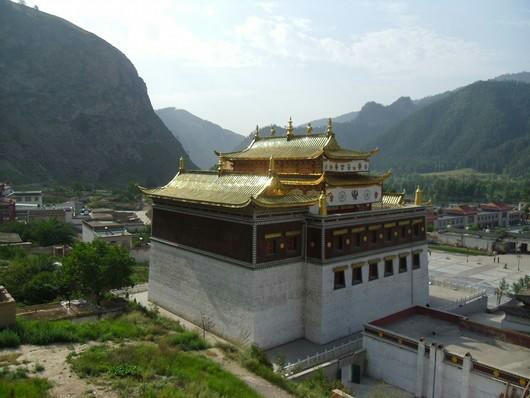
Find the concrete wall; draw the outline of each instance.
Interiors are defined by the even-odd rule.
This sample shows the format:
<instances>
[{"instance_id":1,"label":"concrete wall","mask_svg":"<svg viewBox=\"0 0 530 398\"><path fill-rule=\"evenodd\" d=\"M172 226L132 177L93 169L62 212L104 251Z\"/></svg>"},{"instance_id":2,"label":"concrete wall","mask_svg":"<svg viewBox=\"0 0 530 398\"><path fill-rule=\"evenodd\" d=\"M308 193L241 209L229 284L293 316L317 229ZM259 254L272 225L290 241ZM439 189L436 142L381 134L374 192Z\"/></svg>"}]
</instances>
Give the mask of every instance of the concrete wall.
<instances>
[{"instance_id":1,"label":"concrete wall","mask_svg":"<svg viewBox=\"0 0 530 398\"><path fill-rule=\"evenodd\" d=\"M444 308L444 310L450 312L461 315L466 315L483 312L486 312L487 309L488 297L485 295L465 303L463 303L452 308Z\"/></svg>"},{"instance_id":2,"label":"concrete wall","mask_svg":"<svg viewBox=\"0 0 530 398\"><path fill-rule=\"evenodd\" d=\"M444 357L443 349L431 347L431 353L427 356L413 350L372 335L364 334L363 341L367 357L367 374L374 378L382 380L418 396L440 398L497 398L505 391L506 385L503 381L472 371L471 360L467 369L465 359L463 365L458 365L439 359ZM516 390L514 397L520 397L522 390L519 386L515 386ZM418 386L421 386L421 394L418 393ZM436 350L436 362L434 354Z\"/></svg>"},{"instance_id":3,"label":"concrete wall","mask_svg":"<svg viewBox=\"0 0 530 398\"><path fill-rule=\"evenodd\" d=\"M493 239L477 238L479 237L461 235L459 234L447 234L438 234L437 237L438 242L447 244L451 245L467 247L467 248L480 249L490 251L492 250L494 241Z\"/></svg>"},{"instance_id":4,"label":"concrete wall","mask_svg":"<svg viewBox=\"0 0 530 398\"><path fill-rule=\"evenodd\" d=\"M16 302L3 286L0 286L0 328L14 325L16 321Z\"/></svg>"},{"instance_id":5,"label":"concrete wall","mask_svg":"<svg viewBox=\"0 0 530 398\"><path fill-rule=\"evenodd\" d=\"M419 245L407 250L402 250L387 251L383 254L360 257L353 260L338 262L322 266L307 264L306 269L306 280L307 298L305 315L306 325L306 338L316 343L323 344L352 333L362 330L363 324L370 321L407 308L415 304L423 305L427 304L429 299L428 288L428 257L426 245ZM334 290L334 269L340 266L347 266L345 274L346 288ZM363 282L352 286L352 274L351 263L365 262L362 268ZM378 257L379 279L368 281L369 266L367 261ZM394 256L394 272L392 276L384 277L384 256ZM399 273L399 253L408 252L407 261L407 272ZM422 250L420 257L421 268L412 270L412 254L413 250Z\"/></svg>"},{"instance_id":6,"label":"concrete wall","mask_svg":"<svg viewBox=\"0 0 530 398\"><path fill-rule=\"evenodd\" d=\"M151 247L149 286L149 300L199 325L203 319L209 320L213 331L231 340L255 343L264 348L270 347L303 337L303 263L293 263L265 269L253 270L181 249L173 245L152 240Z\"/></svg>"}]
</instances>

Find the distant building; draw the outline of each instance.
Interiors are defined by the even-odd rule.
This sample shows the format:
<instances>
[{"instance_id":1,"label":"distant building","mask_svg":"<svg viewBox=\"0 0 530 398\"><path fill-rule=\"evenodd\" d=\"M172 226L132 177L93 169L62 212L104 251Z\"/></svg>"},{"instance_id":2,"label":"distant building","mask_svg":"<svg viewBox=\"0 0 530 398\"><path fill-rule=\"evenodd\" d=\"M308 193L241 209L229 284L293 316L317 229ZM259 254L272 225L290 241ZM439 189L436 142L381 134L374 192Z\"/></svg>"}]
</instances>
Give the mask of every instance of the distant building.
<instances>
[{"instance_id":1,"label":"distant building","mask_svg":"<svg viewBox=\"0 0 530 398\"><path fill-rule=\"evenodd\" d=\"M475 226L481 229L500 227L506 227L522 223L524 216L523 212L508 205L496 202L497 203L489 203L474 207L467 205L461 205L441 209L441 214L435 222L435 229L440 230L448 227L463 228L471 226Z\"/></svg>"},{"instance_id":2,"label":"distant building","mask_svg":"<svg viewBox=\"0 0 530 398\"><path fill-rule=\"evenodd\" d=\"M9 185L0 182L0 222L14 220L16 215L15 208L15 201L8 197L11 192L11 188Z\"/></svg>"},{"instance_id":3,"label":"distant building","mask_svg":"<svg viewBox=\"0 0 530 398\"><path fill-rule=\"evenodd\" d=\"M112 221L91 221L83 220L82 225L82 242L91 242L95 239L100 239L108 243L119 245L128 250L132 247L132 236L123 225Z\"/></svg>"},{"instance_id":4,"label":"distant building","mask_svg":"<svg viewBox=\"0 0 530 398\"><path fill-rule=\"evenodd\" d=\"M18 205L34 205L38 207L43 207L43 192L39 190L35 190L33 191L12 191L9 196L10 198L15 200Z\"/></svg>"},{"instance_id":5,"label":"distant building","mask_svg":"<svg viewBox=\"0 0 530 398\"><path fill-rule=\"evenodd\" d=\"M149 300L198 324L206 320L215 332L233 340L257 344L265 348L302 338L322 344L361 330L365 322L414 305L428 303L428 264L425 213L420 191L415 204L405 205L402 194L383 195L383 183L390 174L376 175L370 173L370 159L378 151L362 152L342 148L337 142L330 122L326 133L314 135L309 125L307 135L295 135L291 120L285 136L255 136L249 147L241 151L219 154L218 171L187 171L182 159L177 175L163 187L143 190L153 201L153 210L149 290Z\"/></svg>"},{"instance_id":6,"label":"distant building","mask_svg":"<svg viewBox=\"0 0 530 398\"><path fill-rule=\"evenodd\" d=\"M31 245L31 242L24 242L21 238L18 233L12 233L0 232L0 246L24 246Z\"/></svg>"},{"instance_id":7,"label":"distant building","mask_svg":"<svg viewBox=\"0 0 530 398\"><path fill-rule=\"evenodd\" d=\"M5 327L14 326L16 322L16 303L14 299L4 287L0 285L0 329Z\"/></svg>"}]
</instances>

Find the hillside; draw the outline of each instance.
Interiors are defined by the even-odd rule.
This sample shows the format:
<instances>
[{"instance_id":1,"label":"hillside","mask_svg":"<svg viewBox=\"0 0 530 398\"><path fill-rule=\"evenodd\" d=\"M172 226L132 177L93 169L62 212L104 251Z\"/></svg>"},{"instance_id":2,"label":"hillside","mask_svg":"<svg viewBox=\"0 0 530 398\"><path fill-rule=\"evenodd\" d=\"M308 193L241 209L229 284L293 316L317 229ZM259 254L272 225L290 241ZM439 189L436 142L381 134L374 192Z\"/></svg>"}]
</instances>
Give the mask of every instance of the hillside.
<instances>
[{"instance_id":1,"label":"hillside","mask_svg":"<svg viewBox=\"0 0 530 398\"><path fill-rule=\"evenodd\" d=\"M530 168L530 84L511 81L495 81L477 82L452 93L444 98L417 111L379 137L375 142L381 149L381 154L374 159L374 165L380 169L393 168L397 173L439 171L463 168L472 168L480 172L508 173L515 176L528 175Z\"/></svg>"},{"instance_id":2,"label":"hillside","mask_svg":"<svg viewBox=\"0 0 530 398\"><path fill-rule=\"evenodd\" d=\"M373 102L366 103L360 111L355 119L349 122L343 123L334 123L334 130L337 137L342 146L350 148L361 149L370 149L375 146L379 136L414 112L418 108L409 97L401 97L390 105L386 106Z\"/></svg>"},{"instance_id":3,"label":"hillside","mask_svg":"<svg viewBox=\"0 0 530 398\"><path fill-rule=\"evenodd\" d=\"M173 134L182 144L185 149L194 163L203 169L208 169L217 162L217 157L214 153L214 150L225 152L231 151L235 147L242 141L244 137L227 129L224 129L218 125L202 119L182 109L170 108L164 108L156 111L156 113Z\"/></svg>"},{"instance_id":4,"label":"hillside","mask_svg":"<svg viewBox=\"0 0 530 398\"><path fill-rule=\"evenodd\" d=\"M103 185L123 185L132 180L149 185L164 183L177 172L179 156L187 156L182 147L153 111L145 85L132 64L121 52L100 38L60 18L5 0L0 0L0 143L0 177L15 183L37 182L67 184L79 182Z\"/></svg>"}]
</instances>

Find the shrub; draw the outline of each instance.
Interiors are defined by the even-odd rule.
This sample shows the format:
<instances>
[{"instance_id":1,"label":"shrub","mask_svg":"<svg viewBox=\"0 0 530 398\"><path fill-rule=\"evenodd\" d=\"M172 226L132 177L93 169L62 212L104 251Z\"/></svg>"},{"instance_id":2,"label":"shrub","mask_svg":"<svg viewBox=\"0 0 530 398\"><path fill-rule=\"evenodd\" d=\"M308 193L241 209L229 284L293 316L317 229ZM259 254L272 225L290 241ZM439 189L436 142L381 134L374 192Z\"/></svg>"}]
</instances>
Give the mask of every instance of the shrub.
<instances>
[{"instance_id":1,"label":"shrub","mask_svg":"<svg viewBox=\"0 0 530 398\"><path fill-rule=\"evenodd\" d=\"M185 331L174 335L168 336L167 341L171 346L177 346L185 351L202 350L208 348L208 345L197 333L189 331Z\"/></svg>"},{"instance_id":2,"label":"shrub","mask_svg":"<svg viewBox=\"0 0 530 398\"><path fill-rule=\"evenodd\" d=\"M0 348L14 348L19 346L20 344L20 339L18 335L15 331L9 329L5 329L0 331Z\"/></svg>"}]
</instances>

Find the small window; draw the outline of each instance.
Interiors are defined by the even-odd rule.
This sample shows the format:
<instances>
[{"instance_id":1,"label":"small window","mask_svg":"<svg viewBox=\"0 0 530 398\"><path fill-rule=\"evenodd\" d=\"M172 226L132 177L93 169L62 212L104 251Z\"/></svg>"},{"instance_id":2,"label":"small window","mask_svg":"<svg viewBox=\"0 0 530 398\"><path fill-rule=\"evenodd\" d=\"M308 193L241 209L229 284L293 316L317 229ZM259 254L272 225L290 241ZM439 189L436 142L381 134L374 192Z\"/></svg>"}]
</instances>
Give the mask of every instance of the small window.
<instances>
[{"instance_id":1,"label":"small window","mask_svg":"<svg viewBox=\"0 0 530 398\"><path fill-rule=\"evenodd\" d=\"M336 241L335 248L339 251L343 251L344 249L345 237L344 235L340 235L335 237Z\"/></svg>"},{"instance_id":2,"label":"small window","mask_svg":"<svg viewBox=\"0 0 530 398\"><path fill-rule=\"evenodd\" d=\"M407 272L407 257L405 256L399 258L399 273L402 273Z\"/></svg>"},{"instance_id":3,"label":"small window","mask_svg":"<svg viewBox=\"0 0 530 398\"><path fill-rule=\"evenodd\" d=\"M355 246L360 247L361 245L361 235L360 233L356 233L354 236L354 238Z\"/></svg>"},{"instance_id":4,"label":"small window","mask_svg":"<svg viewBox=\"0 0 530 398\"><path fill-rule=\"evenodd\" d=\"M401 236L402 238L406 238L407 236L407 228L404 224L404 226L401 226Z\"/></svg>"},{"instance_id":5,"label":"small window","mask_svg":"<svg viewBox=\"0 0 530 398\"><path fill-rule=\"evenodd\" d=\"M418 223L413 226L413 228L414 236L418 236L420 231L420 224Z\"/></svg>"},{"instance_id":6,"label":"small window","mask_svg":"<svg viewBox=\"0 0 530 398\"><path fill-rule=\"evenodd\" d=\"M352 285L361 284L362 282L362 267L358 266L359 267L352 268Z\"/></svg>"},{"instance_id":7,"label":"small window","mask_svg":"<svg viewBox=\"0 0 530 398\"><path fill-rule=\"evenodd\" d=\"M385 260L385 266L384 275L385 277L393 275L393 261L392 259L389 259Z\"/></svg>"},{"instance_id":8,"label":"small window","mask_svg":"<svg viewBox=\"0 0 530 398\"><path fill-rule=\"evenodd\" d=\"M372 244L376 244L377 242L377 236L378 232L376 231L372 231L371 234L371 242Z\"/></svg>"},{"instance_id":9,"label":"small window","mask_svg":"<svg viewBox=\"0 0 530 398\"><path fill-rule=\"evenodd\" d=\"M334 271L334 290L345 288L345 271L343 270L338 270Z\"/></svg>"},{"instance_id":10,"label":"small window","mask_svg":"<svg viewBox=\"0 0 530 398\"><path fill-rule=\"evenodd\" d=\"M298 251L298 236L291 236L286 238L286 247L287 251L292 252L294 252Z\"/></svg>"},{"instance_id":11,"label":"small window","mask_svg":"<svg viewBox=\"0 0 530 398\"><path fill-rule=\"evenodd\" d=\"M369 278L370 282L372 280L378 279L378 264L376 263L373 263L369 264Z\"/></svg>"},{"instance_id":12,"label":"small window","mask_svg":"<svg viewBox=\"0 0 530 398\"><path fill-rule=\"evenodd\" d=\"M414 253L413 256L413 261L412 268L415 269L419 269L420 267L420 253Z\"/></svg>"},{"instance_id":13,"label":"small window","mask_svg":"<svg viewBox=\"0 0 530 398\"><path fill-rule=\"evenodd\" d=\"M266 242L266 254L269 255L275 255L279 253L279 243L278 239L267 239Z\"/></svg>"},{"instance_id":14,"label":"small window","mask_svg":"<svg viewBox=\"0 0 530 398\"><path fill-rule=\"evenodd\" d=\"M392 239L392 230L393 229L390 228L386 229L385 234L386 232L386 239L387 241L391 241Z\"/></svg>"}]
</instances>

